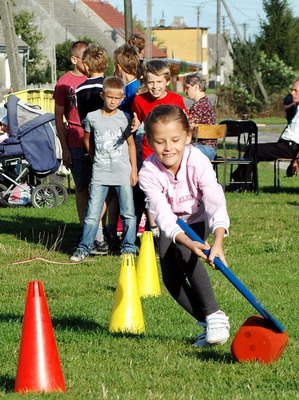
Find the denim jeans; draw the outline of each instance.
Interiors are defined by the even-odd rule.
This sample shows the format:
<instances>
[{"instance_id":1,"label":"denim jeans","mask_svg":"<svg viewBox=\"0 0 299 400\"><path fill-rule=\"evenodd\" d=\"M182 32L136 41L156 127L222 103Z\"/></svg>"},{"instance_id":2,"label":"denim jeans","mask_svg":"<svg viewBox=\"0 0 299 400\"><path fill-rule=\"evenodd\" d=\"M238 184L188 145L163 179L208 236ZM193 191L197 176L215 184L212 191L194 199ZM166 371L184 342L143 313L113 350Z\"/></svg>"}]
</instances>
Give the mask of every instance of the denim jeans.
<instances>
[{"instance_id":1,"label":"denim jeans","mask_svg":"<svg viewBox=\"0 0 299 400\"><path fill-rule=\"evenodd\" d=\"M216 150L212 147L208 145L204 145L200 144L196 146L202 151L203 155L204 154L211 160L213 160L215 158L216 154Z\"/></svg>"},{"instance_id":2,"label":"denim jeans","mask_svg":"<svg viewBox=\"0 0 299 400\"><path fill-rule=\"evenodd\" d=\"M109 190L109 186L93 184L91 186L87 213L84 220L84 224L82 238L78 248L82 249L89 254L97 233L100 217L103 207L106 198ZM136 218L134 210L133 195L133 188L129 185L114 186L118 196L119 201L120 215L123 227L123 233L122 250L127 251L136 252L136 247L135 243L136 237Z\"/></svg>"}]
</instances>

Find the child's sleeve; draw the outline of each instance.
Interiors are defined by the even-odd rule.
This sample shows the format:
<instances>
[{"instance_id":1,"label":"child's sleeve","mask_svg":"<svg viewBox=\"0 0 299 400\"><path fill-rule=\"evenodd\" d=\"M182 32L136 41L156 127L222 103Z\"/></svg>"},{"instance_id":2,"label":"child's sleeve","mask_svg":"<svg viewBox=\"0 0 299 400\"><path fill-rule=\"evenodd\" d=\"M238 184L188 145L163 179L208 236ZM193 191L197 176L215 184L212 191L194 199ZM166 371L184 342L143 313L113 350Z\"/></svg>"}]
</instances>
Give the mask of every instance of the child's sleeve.
<instances>
[{"instance_id":1,"label":"child's sleeve","mask_svg":"<svg viewBox=\"0 0 299 400\"><path fill-rule=\"evenodd\" d=\"M163 185L158 177L159 173L158 169L147 168L146 164L149 165L150 161L147 161L140 170L139 175L139 183L140 187L144 192L146 196L146 201L149 206L149 210L153 216L155 221L159 227L165 234L168 237L174 242L177 234L184 231L176 224L177 216L173 212L171 208L171 204L168 202Z\"/></svg>"}]
</instances>

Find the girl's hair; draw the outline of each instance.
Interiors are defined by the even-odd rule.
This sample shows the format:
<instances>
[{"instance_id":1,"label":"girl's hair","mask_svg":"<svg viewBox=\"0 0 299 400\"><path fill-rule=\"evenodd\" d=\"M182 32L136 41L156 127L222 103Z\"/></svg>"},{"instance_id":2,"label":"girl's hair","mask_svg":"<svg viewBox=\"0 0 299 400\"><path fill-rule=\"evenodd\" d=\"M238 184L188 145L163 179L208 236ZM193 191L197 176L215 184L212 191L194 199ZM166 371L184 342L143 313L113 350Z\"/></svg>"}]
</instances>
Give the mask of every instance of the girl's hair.
<instances>
[{"instance_id":1,"label":"girl's hair","mask_svg":"<svg viewBox=\"0 0 299 400\"><path fill-rule=\"evenodd\" d=\"M144 50L146 42L145 43L145 39L142 35L138 34L132 34L129 38L127 42L128 44L133 46L137 48L139 53L141 53L142 50Z\"/></svg>"},{"instance_id":2,"label":"girl's hair","mask_svg":"<svg viewBox=\"0 0 299 400\"><path fill-rule=\"evenodd\" d=\"M144 76L147 77L147 73L151 73L154 75L159 76L164 75L165 78L168 83L170 80L170 70L167 63L161 60L152 60L148 62L147 62Z\"/></svg>"},{"instance_id":3,"label":"girl's hair","mask_svg":"<svg viewBox=\"0 0 299 400\"><path fill-rule=\"evenodd\" d=\"M154 108L148 115L145 121L145 129L148 140L150 141L152 137L152 128L153 124L157 123L161 123L166 124L173 121L176 121L182 124L183 129L187 132L191 131L190 130L190 126L188 118L186 114L180 107L173 105L161 105Z\"/></svg>"},{"instance_id":4,"label":"girl's hair","mask_svg":"<svg viewBox=\"0 0 299 400\"><path fill-rule=\"evenodd\" d=\"M115 65L119 64L124 71L128 74L133 75L136 77L139 73L140 58L138 53L136 47L128 44L125 44L114 51L114 63Z\"/></svg>"},{"instance_id":5,"label":"girl's hair","mask_svg":"<svg viewBox=\"0 0 299 400\"><path fill-rule=\"evenodd\" d=\"M82 58L82 62L88 65L90 71L93 72L105 72L108 66L108 57L106 52L104 48L97 44L93 43L92 43L88 45L88 46L84 51Z\"/></svg>"},{"instance_id":6,"label":"girl's hair","mask_svg":"<svg viewBox=\"0 0 299 400\"><path fill-rule=\"evenodd\" d=\"M102 92L105 93L110 90L118 90L124 94L125 86L125 85L122 79L118 77L113 76L111 77L106 77L104 80L103 85Z\"/></svg>"},{"instance_id":7,"label":"girl's hair","mask_svg":"<svg viewBox=\"0 0 299 400\"><path fill-rule=\"evenodd\" d=\"M207 83L205 78L202 73L196 72L195 73L189 74L185 77L185 84L188 84L192 86L198 85L200 90L200 91L205 92L206 90Z\"/></svg>"}]
</instances>

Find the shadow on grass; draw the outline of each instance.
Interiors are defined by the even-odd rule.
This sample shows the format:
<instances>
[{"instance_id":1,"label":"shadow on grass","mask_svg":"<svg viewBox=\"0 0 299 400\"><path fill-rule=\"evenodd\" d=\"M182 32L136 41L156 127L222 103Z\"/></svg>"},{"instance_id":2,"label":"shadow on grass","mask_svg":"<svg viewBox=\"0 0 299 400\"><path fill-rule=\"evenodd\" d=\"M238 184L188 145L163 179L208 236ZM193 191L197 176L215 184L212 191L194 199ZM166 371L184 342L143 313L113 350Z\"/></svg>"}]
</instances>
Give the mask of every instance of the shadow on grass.
<instances>
[{"instance_id":1,"label":"shadow on grass","mask_svg":"<svg viewBox=\"0 0 299 400\"><path fill-rule=\"evenodd\" d=\"M23 315L9 314L0 314L0 322L8 323L13 322L17 322L22 323L23 317Z\"/></svg>"},{"instance_id":2,"label":"shadow on grass","mask_svg":"<svg viewBox=\"0 0 299 400\"><path fill-rule=\"evenodd\" d=\"M264 186L260 187L260 192L269 193L275 193L278 195L283 193L288 194L299 194L299 184L298 187L281 187L278 193L273 186Z\"/></svg>"},{"instance_id":3,"label":"shadow on grass","mask_svg":"<svg viewBox=\"0 0 299 400\"><path fill-rule=\"evenodd\" d=\"M194 350L184 354L186 357L194 359L195 357L201 361L218 362L216 363L229 364L236 363L236 361L232 355L231 352L220 353L217 351L218 347L213 347L213 346L209 348L200 348L194 349L198 350L196 354L194 354Z\"/></svg>"},{"instance_id":4,"label":"shadow on grass","mask_svg":"<svg viewBox=\"0 0 299 400\"><path fill-rule=\"evenodd\" d=\"M13 235L19 239L31 243L40 244L48 250L57 250L60 252L68 254L72 251L74 244L78 236L80 229L79 224L73 223L64 224L66 223L63 221L44 218L32 217L33 216L27 217L19 215L11 216L1 215L0 234L9 234Z\"/></svg>"},{"instance_id":5,"label":"shadow on grass","mask_svg":"<svg viewBox=\"0 0 299 400\"><path fill-rule=\"evenodd\" d=\"M15 378L13 378L7 374L3 375L0 375L0 388L1 388L7 393L14 392Z\"/></svg>"},{"instance_id":6,"label":"shadow on grass","mask_svg":"<svg viewBox=\"0 0 299 400\"><path fill-rule=\"evenodd\" d=\"M52 321L53 328L57 330L69 330L81 332L83 331L88 332L93 332L91 331L100 332L107 332L107 329L103 327L97 323L92 320L86 319L79 317L65 317L63 318L53 318Z\"/></svg>"}]
</instances>

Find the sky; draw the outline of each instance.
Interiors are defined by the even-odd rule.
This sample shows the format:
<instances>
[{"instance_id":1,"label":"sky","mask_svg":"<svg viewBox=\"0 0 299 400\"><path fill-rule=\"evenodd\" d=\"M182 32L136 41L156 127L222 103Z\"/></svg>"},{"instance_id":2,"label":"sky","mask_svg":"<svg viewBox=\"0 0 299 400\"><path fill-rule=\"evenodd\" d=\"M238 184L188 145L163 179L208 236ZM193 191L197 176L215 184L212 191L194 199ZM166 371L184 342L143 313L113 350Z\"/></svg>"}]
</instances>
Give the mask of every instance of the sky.
<instances>
[{"instance_id":1,"label":"sky","mask_svg":"<svg viewBox=\"0 0 299 400\"><path fill-rule=\"evenodd\" d=\"M199 22L199 26L208 28L210 33L216 33L217 27L216 20L217 4L216 0L152 0L152 26L158 25L160 19L164 18L166 26L172 23L175 16L184 17L185 24L189 27L197 27L197 12L198 6L200 11ZM262 0L225 0L241 36L244 38L244 23L245 25L245 34L247 39L252 35L259 33L259 25L260 18L265 19L265 16L262 5ZM132 14L142 21L146 24L147 18L147 0L132 0ZM224 28L231 31L231 37L234 37L235 33L224 6L221 3L221 32ZM110 4L122 12L124 11L124 0L108 0ZM299 17L299 7L295 5L298 0L289 0L289 5L293 11L293 15Z\"/></svg>"}]
</instances>

